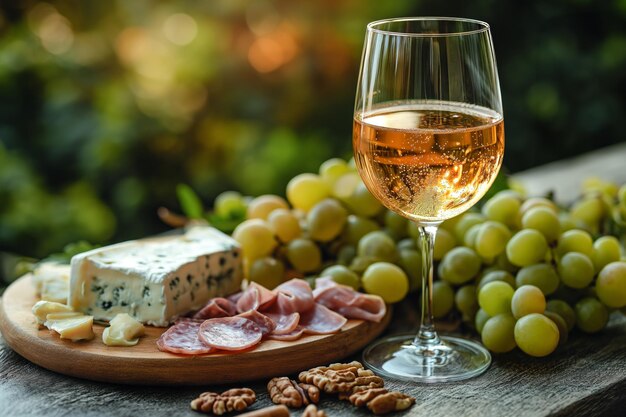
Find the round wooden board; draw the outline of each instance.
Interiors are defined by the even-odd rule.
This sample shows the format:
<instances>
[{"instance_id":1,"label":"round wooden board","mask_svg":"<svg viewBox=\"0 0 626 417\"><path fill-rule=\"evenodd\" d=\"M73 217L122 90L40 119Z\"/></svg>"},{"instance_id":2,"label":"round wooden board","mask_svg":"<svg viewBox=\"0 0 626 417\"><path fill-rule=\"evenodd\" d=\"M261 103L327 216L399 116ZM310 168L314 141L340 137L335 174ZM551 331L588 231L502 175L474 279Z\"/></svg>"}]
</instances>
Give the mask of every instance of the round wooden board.
<instances>
[{"instance_id":1,"label":"round wooden board","mask_svg":"<svg viewBox=\"0 0 626 417\"><path fill-rule=\"evenodd\" d=\"M76 377L99 381L129 384L160 385L199 385L232 383L291 374L312 367L340 360L364 347L385 329L391 318L390 310L380 323L365 322L360 320L350 320L339 333L330 335L309 335L292 342L266 340L252 350L236 354L217 354L197 356L181 356L162 352L157 349L156 341L165 329L146 326L146 334L134 347L109 347L103 344L101 337L104 326L94 325L95 339L85 342L73 342L59 338L58 334L45 328L40 330L30 309L37 300L28 274L14 282L4 293L0 307L0 330L9 346L26 359L49 370Z\"/></svg>"}]
</instances>

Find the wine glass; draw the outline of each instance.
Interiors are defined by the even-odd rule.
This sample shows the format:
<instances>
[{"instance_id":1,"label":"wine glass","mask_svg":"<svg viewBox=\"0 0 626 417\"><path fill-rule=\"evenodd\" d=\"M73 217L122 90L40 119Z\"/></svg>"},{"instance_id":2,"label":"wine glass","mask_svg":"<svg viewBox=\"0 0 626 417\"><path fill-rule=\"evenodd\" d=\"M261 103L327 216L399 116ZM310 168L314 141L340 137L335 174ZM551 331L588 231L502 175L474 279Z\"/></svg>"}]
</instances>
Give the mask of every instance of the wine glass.
<instances>
[{"instance_id":1,"label":"wine glass","mask_svg":"<svg viewBox=\"0 0 626 417\"><path fill-rule=\"evenodd\" d=\"M416 223L419 229L422 257L421 325L417 334L389 337L371 344L363 353L365 363L377 373L396 379L424 382L458 381L481 374L490 366L490 353L480 344L465 338L437 335L432 313L433 263L433 247L439 223L469 209L485 194L496 177L502 162L504 147L503 115L498 77L489 25L478 20L437 17L382 19L368 24L357 89L353 129L353 144L356 166L369 191L389 209Z\"/></svg>"}]
</instances>

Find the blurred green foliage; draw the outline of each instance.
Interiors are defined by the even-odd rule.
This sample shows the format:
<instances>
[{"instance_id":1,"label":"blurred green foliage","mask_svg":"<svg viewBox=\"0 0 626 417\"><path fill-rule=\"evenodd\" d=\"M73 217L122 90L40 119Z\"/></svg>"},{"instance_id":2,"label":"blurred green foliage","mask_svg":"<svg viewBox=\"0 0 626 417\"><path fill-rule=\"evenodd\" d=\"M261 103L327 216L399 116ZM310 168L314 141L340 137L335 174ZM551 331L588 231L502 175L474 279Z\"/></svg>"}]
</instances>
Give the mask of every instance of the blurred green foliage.
<instances>
[{"instance_id":1,"label":"blurred green foliage","mask_svg":"<svg viewBox=\"0 0 626 417\"><path fill-rule=\"evenodd\" d=\"M66 0L52 3L29 1L4 2L0 15L0 250L38 257L61 250L65 244L81 239L99 243L136 237L165 230L155 214L159 205L181 210L176 201L177 183L189 184L199 194L207 208L218 193L233 188L245 194L283 193L288 179L301 172L314 171L327 157L351 155L351 121L355 86L366 22L400 15L446 15L470 17L488 21L492 26L505 106L507 145L505 164L512 172L623 140L622 120L626 114L623 92L626 88L626 0L532 0L520 2L488 0L435 2L424 0L326 0L314 2L278 0L157 1L153 0L82 2Z\"/></svg>"}]
</instances>

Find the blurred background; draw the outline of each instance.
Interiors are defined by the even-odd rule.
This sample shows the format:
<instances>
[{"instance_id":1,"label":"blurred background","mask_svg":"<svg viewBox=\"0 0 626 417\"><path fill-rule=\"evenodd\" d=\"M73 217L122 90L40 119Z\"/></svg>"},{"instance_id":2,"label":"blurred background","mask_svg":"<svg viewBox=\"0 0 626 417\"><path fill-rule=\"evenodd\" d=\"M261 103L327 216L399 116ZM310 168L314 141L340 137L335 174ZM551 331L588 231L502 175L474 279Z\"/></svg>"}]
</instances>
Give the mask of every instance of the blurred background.
<instances>
[{"instance_id":1,"label":"blurred background","mask_svg":"<svg viewBox=\"0 0 626 417\"><path fill-rule=\"evenodd\" d=\"M322 0L318 1L264 0L159 1L143 0L38 2L14 0L0 3L0 252L40 257L62 249L65 244L81 239L100 244L157 233L167 229L155 215L159 205L178 210L176 184L188 183L200 196L208 208L218 193L232 188L248 195L275 193L282 195L289 179L300 172L315 172L322 161L334 156L351 157L351 122L357 74L366 22L378 19L412 15L465 16L491 23L500 75L506 118L506 170L511 173L622 141L626 116L626 0L529 0L522 2L487 0L450 0L443 2L420 0Z\"/></svg>"}]
</instances>

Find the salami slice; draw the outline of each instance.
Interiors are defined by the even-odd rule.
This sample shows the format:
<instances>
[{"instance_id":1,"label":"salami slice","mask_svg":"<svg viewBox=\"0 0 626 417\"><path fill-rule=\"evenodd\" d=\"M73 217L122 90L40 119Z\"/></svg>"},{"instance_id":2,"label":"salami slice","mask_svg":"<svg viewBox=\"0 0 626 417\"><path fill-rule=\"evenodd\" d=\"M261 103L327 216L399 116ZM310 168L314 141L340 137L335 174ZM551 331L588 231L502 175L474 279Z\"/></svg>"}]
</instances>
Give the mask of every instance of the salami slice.
<instances>
[{"instance_id":1,"label":"salami slice","mask_svg":"<svg viewBox=\"0 0 626 417\"><path fill-rule=\"evenodd\" d=\"M249 311L239 314L238 317L242 317L252 321L257 324L260 328L262 332L263 336L265 336L273 332L276 328L276 324L273 319L255 310L249 310Z\"/></svg>"},{"instance_id":2,"label":"salami slice","mask_svg":"<svg viewBox=\"0 0 626 417\"><path fill-rule=\"evenodd\" d=\"M180 319L166 331L161 336L157 341L157 346L161 351L187 355L199 355L213 352L215 349L206 345L199 339L198 334L202 322L188 319Z\"/></svg>"},{"instance_id":3,"label":"salami slice","mask_svg":"<svg viewBox=\"0 0 626 417\"><path fill-rule=\"evenodd\" d=\"M300 314L296 312L291 314L287 315L272 313L263 313L268 317L273 320L276 326L272 334L275 335L282 335L291 333L296 330L300 319Z\"/></svg>"},{"instance_id":4,"label":"salami slice","mask_svg":"<svg viewBox=\"0 0 626 417\"><path fill-rule=\"evenodd\" d=\"M304 332L304 328L298 327L291 332L284 334L275 334L275 333L268 335L268 339L274 340L285 341L291 341L296 340L300 338Z\"/></svg>"},{"instance_id":5,"label":"salami slice","mask_svg":"<svg viewBox=\"0 0 626 417\"><path fill-rule=\"evenodd\" d=\"M215 318L232 316L236 314L236 308L235 304L231 301L225 298L220 297L216 297L208 301L206 306L194 314L193 319L204 319Z\"/></svg>"},{"instance_id":6,"label":"salami slice","mask_svg":"<svg viewBox=\"0 0 626 417\"><path fill-rule=\"evenodd\" d=\"M300 323L299 325L304 329L304 333L315 334L330 334L339 332L346 323L347 319L320 304L316 303L313 308L305 313L301 314Z\"/></svg>"},{"instance_id":7,"label":"salami slice","mask_svg":"<svg viewBox=\"0 0 626 417\"><path fill-rule=\"evenodd\" d=\"M208 319L201 324L198 334L199 339L207 345L217 349L232 351L237 351L247 349L259 343L263 335L261 328L251 320L241 317L235 316L220 318Z\"/></svg>"}]
</instances>

